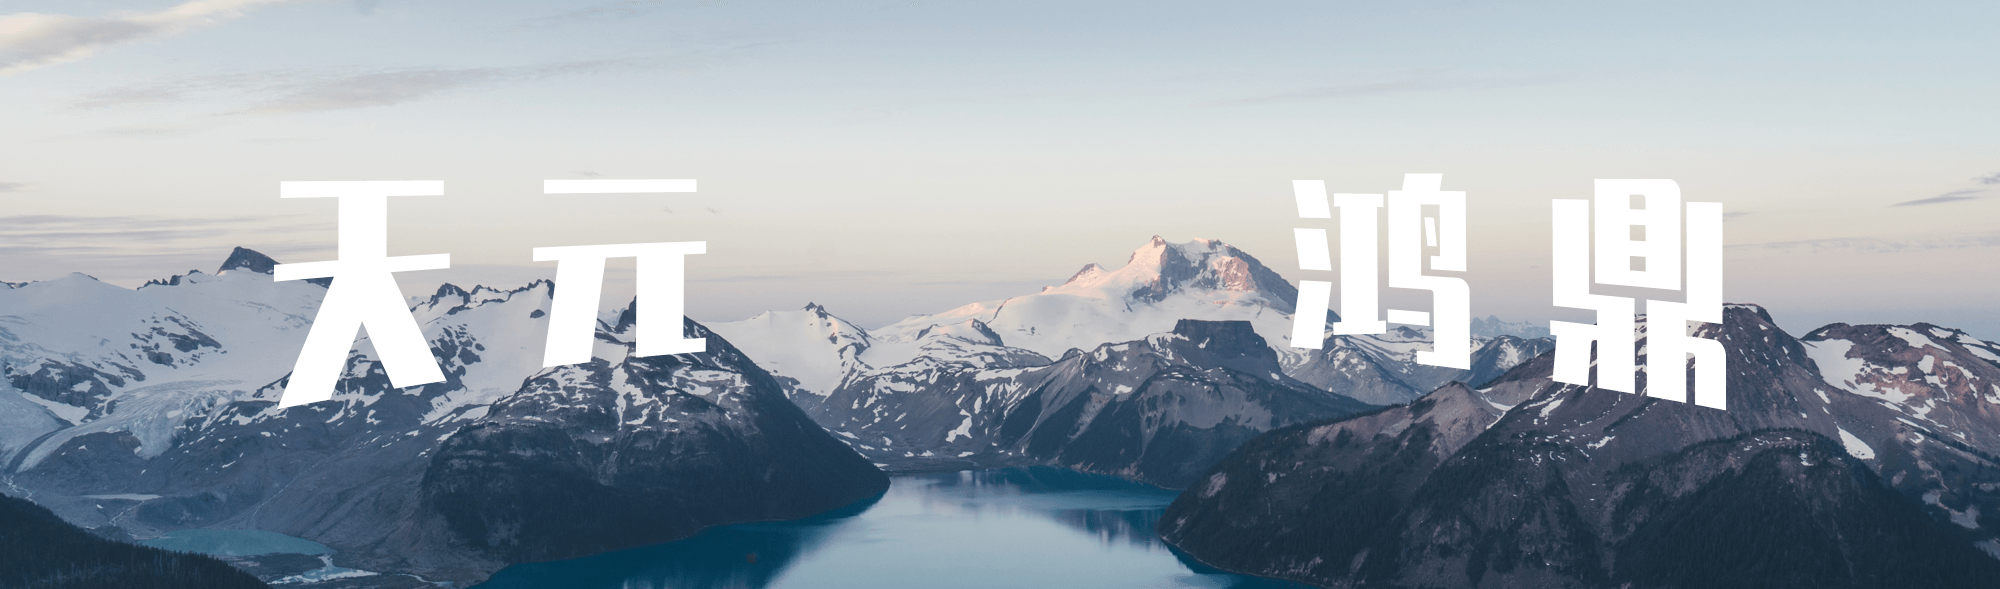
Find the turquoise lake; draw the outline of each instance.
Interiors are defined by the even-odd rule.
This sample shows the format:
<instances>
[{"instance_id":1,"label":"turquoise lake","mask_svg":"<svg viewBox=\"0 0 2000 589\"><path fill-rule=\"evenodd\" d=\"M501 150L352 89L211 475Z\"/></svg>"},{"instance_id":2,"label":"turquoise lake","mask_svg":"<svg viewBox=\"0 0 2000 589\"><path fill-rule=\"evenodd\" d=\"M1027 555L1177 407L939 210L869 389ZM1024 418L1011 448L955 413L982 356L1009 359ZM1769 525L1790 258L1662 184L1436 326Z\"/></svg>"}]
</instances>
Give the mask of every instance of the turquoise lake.
<instances>
[{"instance_id":1,"label":"turquoise lake","mask_svg":"<svg viewBox=\"0 0 2000 589\"><path fill-rule=\"evenodd\" d=\"M296 554L321 555L333 553L329 548L316 542L267 531L240 529L223 530L201 529L187 529L170 532L162 537L138 541L143 545L175 551L201 553L216 556L248 556L272 554Z\"/></svg>"},{"instance_id":2,"label":"turquoise lake","mask_svg":"<svg viewBox=\"0 0 2000 589\"><path fill-rule=\"evenodd\" d=\"M1019 468L947 473L896 475L884 497L804 520L721 526L679 541L572 560L518 565L502 570L476 589L927 588L1300 588L1304 585L1218 572L1178 556L1153 534L1154 524L1177 493L1111 478L1046 468Z\"/></svg>"}]
</instances>

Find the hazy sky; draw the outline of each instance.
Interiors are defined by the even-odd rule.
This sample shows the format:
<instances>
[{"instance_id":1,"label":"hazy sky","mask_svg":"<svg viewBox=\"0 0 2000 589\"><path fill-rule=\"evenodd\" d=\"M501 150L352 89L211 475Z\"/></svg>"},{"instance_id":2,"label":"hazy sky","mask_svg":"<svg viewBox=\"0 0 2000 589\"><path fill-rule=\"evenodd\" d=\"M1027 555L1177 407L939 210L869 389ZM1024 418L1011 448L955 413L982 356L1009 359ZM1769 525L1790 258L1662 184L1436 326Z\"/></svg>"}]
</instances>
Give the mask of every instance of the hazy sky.
<instances>
[{"instance_id":1,"label":"hazy sky","mask_svg":"<svg viewBox=\"0 0 2000 589\"><path fill-rule=\"evenodd\" d=\"M1588 319L1549 307L1549 198L1588 198L1593 178L1674 178L1688 200L1725 203L1728 301L1763 303L1794 333L1833 321L1949 324L2000 340L2000 75L2000 3L1486 2L1129 3L803 2L0 1L0 280L42 280L79 270L128 287L195 267L209 272L234 245L250 246L289 262L332 258L334 202L278 199L278 180L445 180L448 195L391 202L392 254L452 253L454 269L402 275L409 295L443 282L517 285L554 272L529 258L535 246L707 240L709 254L690 259L690 315L724 321L816 301L866 326L1058 283L1088 261L1114 266L1150 237L1224 239L1297 281L1293 249L1291 179L1325 179L1333 192L1385 192L1407 172L1443 172L1445 189L1469 191L1473 311L1517 320ZM629 196L539 195L542 178L698 178L699 194Z\"/></svg>"}]
</instances>

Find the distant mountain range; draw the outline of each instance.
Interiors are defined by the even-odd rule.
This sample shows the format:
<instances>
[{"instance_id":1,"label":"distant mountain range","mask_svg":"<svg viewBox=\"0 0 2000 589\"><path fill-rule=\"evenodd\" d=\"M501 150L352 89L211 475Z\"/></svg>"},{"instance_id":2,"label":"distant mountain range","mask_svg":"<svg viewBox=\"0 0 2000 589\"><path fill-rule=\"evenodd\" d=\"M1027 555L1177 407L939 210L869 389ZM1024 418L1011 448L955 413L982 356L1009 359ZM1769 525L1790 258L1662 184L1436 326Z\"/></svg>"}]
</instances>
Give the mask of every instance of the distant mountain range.
<instances>
[{"instance_id":1,"label":"distant mountain range","mask_svg":"<svg viewBox=\"0 0 2000 589\"><path fill-rule=\"evenodd\" d=\"M0 287L0 493L29 498L77 525L145 538L184 528L256 528L327 544L338 566L468 584L512 563L564 558L679 538L716 523L804 517L881 493L890 471L1046 464L1187 490L1159 531L1191 555L1227 569L1331 585L1668 586L1701 576L1665 564L1712 497L1740 498L1785 534L1837 551L1849 577L1809 577L1829 584L1910 572L1907 566L1855 556L1927 547L1916 563L1979 573L1999 555L2000 347L1941 327L1833 325L1793 340L1756 307L1732 306L1726 324L1706 329L1732 351L1730 412L1554 384L1547 377L1552 343L1529 325L1479 319L1471 370L1414 364L1430 333L1405 326L1380 335L1328 336L1318 351L1290 347L1292 285L1246 252L1212 239L1173 244L1155 236L1117 270L1089 264L1063 284L865 330L818 305L684 328L711 344L706 353L631 359L632 305L601 312L592 362L541 369L551 282L502 289L445 285L412 306L447 380L395 390L363 338L332 400L278 411L274 403L325 291L325 283L271 281L272 259L239 247L215 274L193 272L125 290L82 275Z\"/></svg>"},{"instance_id":2,"label":"distant mountain range","mask_svg":"<svg viewBox=\"0 0 2000 589\"><path fill-rule=\"evenodd\" d=\"M964 468L1028 463L1056 465L1122 476L1170 487L1183 487L1198 466L1163 467L1161 455L1200 465L1255 433L1295 422L1348 413L1376 404L1406 402L1448 381L1486 381L1553 346L1548 339L1479 338L1472 371L1415 365L1415 352L1428 346L1429 330L1403 327L1382 335L1329 336L1320 350L1293 348L1289 342L1296 289L1250 254L1215 239L1172 244L1155 235L1116 270L1089 263L1064 283L1037 293L967 305L941 313L913 316L877 330L864 329L815 304L798 311L768 312L744 321L709 324L787 383L793 401L867 457L895 468ZM1488 329L1520 327L1490 319Z\"/></svg>"},{"instance_id":3,"label":"distant mountain range","mask_svg":"<svg viewBox=\"0 0 2000 589\"><path fill-rule=\"evenodd\" d=\"M743 321L710 323L710 327L736 343L787 384L792 397L808 409L852 380L925 357L927 341L949 334L977 334L959 339L1012 349L995 351L993 369L1036 364L1106 344L1139 341L1152 335L1172 332L1182 320L1245 321L1274 353L1284 372L1308 383L1371 403L1406 402L1448 381L1487 379L1549 348L1548 340L1522 337L1536 328L1489 317L1475 322L1478 332L1493 334L1475 337L1480 364L1470 373L1414 365L1414 352L1430 340L1428 329L1402 327L1383 335L1333 336L1322 351L1290 347L1295 287L1248 253L1220 241L1200 239L1174 244L1156 236L1133 252L1124 266L1114 270L1093 263L1085 266L1064 283L1033 294L970 304L939 313L913 316L877 330L864 329L815 304L798 311L772 311Z\"/></svg>"}]
</instances>

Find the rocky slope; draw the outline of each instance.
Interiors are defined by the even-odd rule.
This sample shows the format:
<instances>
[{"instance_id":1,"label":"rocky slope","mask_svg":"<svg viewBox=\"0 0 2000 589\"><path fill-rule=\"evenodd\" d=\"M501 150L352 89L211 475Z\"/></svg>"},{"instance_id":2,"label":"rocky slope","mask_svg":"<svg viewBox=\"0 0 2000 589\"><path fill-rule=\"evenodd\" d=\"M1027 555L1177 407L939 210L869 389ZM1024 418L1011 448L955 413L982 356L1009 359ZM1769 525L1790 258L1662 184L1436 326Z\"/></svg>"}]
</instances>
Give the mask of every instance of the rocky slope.
<instances>
[{"instance_id":1,"label":"rocky slope","mask_svg":"<svg viewBox=\"0 0 2000 589\"><path fill-rule=\"evenodd\" d=\"M269 587L249 574L211 557L180 553L108 540L76 527L27 500L0 496L0 587L55 589L93 589L114 587L124 589L260 589Z\"/></svg>"},{"instance_id":2,"label":"rocky slope","mask_svg":"<svg viewBox=\"0 0 2000 589\"><path fill-rule=\"evenodd\" d=\"M1050 365L985 369L991 362L945 362L943 354L853 380L835 392L821 408L822 421L865 454L886 463L965 461L980 464L1046 464L1123 477L1167 487L1183 487L1205 466L1256 433L1293 423L1368 409L1366 404L1305 385L1282 374L1275 354L1246 322L1181 320L1173 331L1130 342L1102 345L1089 352L1073 352ZM971 343L958 337L936 342Z\"/></svg>"},{"instance_id":3,"label":"rocky slope","mask_svg":"<svg viewBox=\"0 0 2000 589\"><path fill-rule=\"evenodd\" d=\"M504 561L521 562L568 558L677 539L719 523L801 518L880 494L888 488L888 477L815 424L785 398L778 383L725 341L688 320L689 337L711 337L709 353L634 358L627 355L633 315L628 311L602 339L599 357L588 364L562 367L536 374L516 393L494 404L487 415L461 428L437 450L422 478L424 510L441 515L453 540Z\"/></svg>"},{"instance_id":4,"label":"rocky slope","mask_svg":"<svg viewBox=\"0 0 2000 589\"><path fill-rule=\"evenodd\" d=\"M1988 586L2000 567L1992 555L1991 526L1979 520L1975 495L2000 486L1991 453L1972 432L1912 419L1918 411L1977 414L1995 401L1950 393L1950 384L1912 406L1859 395L1823 377L1824 343L1801 342L1778 329L1760 307L1731 305L1723 324L1696 331L1722 342L1729 355L1729 411L1551 382L1547 355L1521 365L1482 391L1446 386L1405 407L1275 431L1244 445L1181 496L1162 519L1160 534L1195 557L1224 568L1332 586L1631 587L1741 586L1784 587ZM1872 338L1829 327L1817 341L1865 341L1885 352L1951 376L1970 378L1942 362L1966 367L1990 343L1916 346L1901 338ZM1874 352L1843 348L1841 358L1882 360ZM1866 374L1910 375L1872 362ZM1934 384L1919 374L1897 382ZM1966 498L1944 501L1946 488Z\"/></svg>"},{"instance_id":5,"label":"rocky slope","mask_svg":"<svg viewBox=\"0 0 2000 589\"><path fill-rule=\"evenodd\" d=\"M1 324L17 337L0 342L10 388L0 391L0 422L31 424L28 434L8 435L0 490L34 498L74 523L118 529L142 538L181 528L252 528L303 537L334 547L336 564L370 571L415 573L433 581L475 581L511 562L668 539L710 524L781 516L853 502L884 483L880 471L830 438L784 399L777 383L719 336L710 337L711 353L627 360L630 310L610 312L600 326L599 358L590 364L543 371L539 361L552 285L544 281L513 290L441 288L413 310L446 374L445 382L393 389L364 337L330 401L276 411L274 401L324 288L315 284L271 282L266 259L239 251L220 275L194 273L129 291L77 276L0 291ZM503 491L513 467L589 474L581 479L534 477L542 490L594 495L600 514L563 513L572 522L604 521L620 510L655 527L604 536L593 543L473 533L465 514L477 513L502 527L534 520L522 498ZM524 463L481 459L479 441L546 440L548 448L511 447L522 452L562 454L570 462ZM488 494L452 491L454 483L492 482ZM618 414L632 403L674 407L674 411ZM442 463L440 450L462 431L473 432ZM720 487L693 486L676 477L697 473ZM674 453L632 452L641 447L676 449ZM674 527L662 523L678 509L682 519Z\"/></svg>"},{"instance_id":6,"label":"rocky slope","mask_svg":"<svg viewBox=\"0 0 2000 589\"><path fill-rule=\"evenodd\" d=\"M1526 339L1505 335L1479 341L1472 354L1470 370L1464 370L1418 364L1415 360L1417 351L1429 349L1432 337L1429 329L1395 326L1385 334L1361 336L1334 335L1327 338L1320 350L1307 350L1304 357L1288 368L1287 374L1305 383L1375 404L1404 403L1448 383L1456 382L1477 386L1496 379L1514 366L1554 349L1554 341L1546 338Z\"/></svg>"},{"instance_id":7,"label":"rocky slope","mask_svg":"<svg viewBox=\"0 0 2000 589\"><path fill-rule=\"evenodd\" d=\"M835 389L905 365L929 355L927 336L941 329L981 333L968 340L1005 348L1006 362L981 368L1032 366L1036 357L1054 358L1171 331L1180 320L1245 321L1274 350L1283 373L1306 383L1371 403L1403 403L1448 382L1482 383L1553 346L1549 338L1524 338L1509 334L1535 332L1532 326L1480 319L1473 370L1447 369L1414 364L1415 352L1428 348L1431 337L1428 328L1399 327L1384 335L1330 336L1320 351L1290 347L1296 289L1252 255L1219 240L1198 239L1176 244L1156 236L1132 252L1125 265L1114 270L1091 263L1062 283L1032 294L970 304L940 313L917 315L878 329L864 329L815 304L798 311L770 311L742 321L715 323L711 327L737 343L786 384L795 401L824 424L841 416L822 414L821 405Z\"/></svg>"}]
</instances>

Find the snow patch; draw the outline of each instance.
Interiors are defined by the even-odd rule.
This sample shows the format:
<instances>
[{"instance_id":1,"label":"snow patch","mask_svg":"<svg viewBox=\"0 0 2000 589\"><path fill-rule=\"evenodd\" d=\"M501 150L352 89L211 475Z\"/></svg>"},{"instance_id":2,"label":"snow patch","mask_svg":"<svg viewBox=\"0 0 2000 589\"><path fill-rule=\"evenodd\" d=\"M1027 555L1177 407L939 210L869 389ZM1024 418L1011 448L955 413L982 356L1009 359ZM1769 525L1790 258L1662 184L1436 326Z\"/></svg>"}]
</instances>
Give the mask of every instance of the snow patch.
<instances>
[{"instance_id":1,"label":"snow patch","mask_svg":"<svg viewBox=\"0 0 2000 589\"><path fill-rule=\"evenodd\" d=\"M21 394L22 398L42 406L55 416L73 425L81 423L90 413L89 409L49 400L33 394Z\"/></svg>"},{"instance_id":2,"label":"snow patch","mask_svg":"<svg viewBox=\"0 0 2000 589\"><path fill-rule=\"evenodd\" d=\"M1219 492L1226 485L1227 479L1226 473L1218 472L1212 475L1202 493L1202 498L1211 498Z\"/></svg>"},{"instance_id":3,"label":"snow patch","mask_svg":"<svg viewBox=\"0 0 2000 589\"><path fill-rule=\"evenodd\" d=\"M1880 370L1862 358L1852 358L1848 356L1854 345L1851 341L1834 339L1815 342L1803 342L1809 358L1818 366L1823 380L1829 384L1849 392L1898 404L1908 401L1910 395L1894 389L1884 390L1872 383L1866 382L1862 377L1872 370Z\"/></svg>"},{"instance_id":4,"label":"snow patch","mask_svg":"<svg viewBox=\"0 0 2000 589\"><path fill-rule=\"evenodd\" d=\"M102 494L100 495L84 495L85 498L101 500L111 500L146 501L159 498L159 495L145 494Z\"/></svg>"},{"instance_id":5,"label":"snow patch","mask_svg":"<svg viewBox=\"0 0 2000 589\"><path fill-rule=\"evenodd\" d=\"M956 428L947 433L946 443L951 443L958 437L962 436L970 439L970 429L972 426L973 419L970 413L963 410L960 411L964 419L960 425Z\"/></svg>"},{"instance_id":6,"label":"snow patch","mask_svg":"<svg viewBox=\"0 0 2000 589\"><path fill-rule=\"evenodd\" d=\"M1975 546L1986 552L1990 556L2000 560L2000 539L1987 539L1976 543Z\"/></svg>"},{"instance_id":7,"label":"snow patch","mask_svg":"<svg viewBox=\"0 0 2000 589\"><path fill-rule=\"evenodd\" d=\"M1558 396L1543 406L1539 414L1539 419L1546 419L1552 411L1561 405L1566 399L1562 397Z\"/></svg>"},{"instance_id":8,"label":"snow patch","mask_svg":"<svg viewBox=\"0 0 2000 589\"><path fill-rule=\"evenodd\" d=\"M1887 330L1890 334L1902 339L1913 348L1921 349L1927 346L1945 349L1925 335L1909 329L1901 327L1889 327Z\"/></svg>"},{"instance_id":9,"label":"snow patch","mask_svg":"<svg viewBox=\"0 0 2000 589\"><path fill-rule=\"evenodd\" d=\"M1968 343L1966 349L1981 358L2000 365L2000 355L1984 347L1984 342L1978 342L1978 340L1973 340L1973 342L1964 342L1965 338L1961 338L1961 342Z\"/></svg>"},{"instance_id":10,"label":"snow patch","mask_svg":"<svg viewBox=\"0 0 2000 589\"><path fill-rule=\"evenodd\" d=\"M1860 439L1843 428L1837 428L1841 440L1847 452L1856 458L1870 460L1875 458L1875 454L1872 448L1866 444Z\"/></svg>"},{"instance_id":11,"label":"snow patch","mask_svg":"<svg viewBox=\"0 0 2000 589\"><path fill-rule=\"evenodd\" d=\"M291 576L272 581L271 584L285 584L316 583L339 579L375 576L379 573L367 571L334 566L331 562L331 556L321 555L322 567Z\"/></svg>"}]
</instances>

